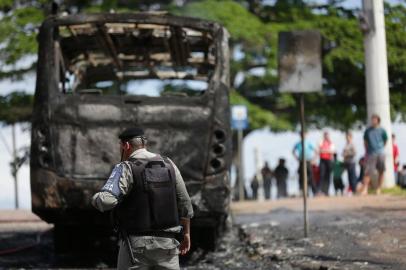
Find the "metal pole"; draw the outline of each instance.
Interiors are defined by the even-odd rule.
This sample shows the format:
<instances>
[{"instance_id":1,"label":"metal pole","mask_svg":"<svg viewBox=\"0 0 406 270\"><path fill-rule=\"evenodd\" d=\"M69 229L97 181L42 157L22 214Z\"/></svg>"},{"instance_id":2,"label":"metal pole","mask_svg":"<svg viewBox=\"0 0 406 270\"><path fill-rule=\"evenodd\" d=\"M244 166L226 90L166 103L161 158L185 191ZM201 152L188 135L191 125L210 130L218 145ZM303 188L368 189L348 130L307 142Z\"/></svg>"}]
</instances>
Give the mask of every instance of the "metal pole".
<instances>
[{"instance_id":1,"label":"metal pole","mask_svg":"<svg viewBox=\"0 0 406 270\"><path fill-rule=\"evenodd\" d=\"M388 141L385 148L386 158L386 168L384 182L384 187L391 187L395 185L391 136L390 102L389 95L388 76L385 32L384 9L383 0L363 0L363 8L364 14L368 21L368 30L364 32L365 62L366 91L367 103L367 111L368 117L367 122L368 124L373 113L379 115L381 119L381 126L385 129L388 134Z\"/></svg>"},{"instance_id":2,"label":"metal pole","mask_svg":"<svg viewBox=\"0 0 406 270\"><path fill-rule=\"evenodd\" d=\"M307 166L305 156L305 147L304 136L305 130L304 109L304 95L302 92L300 95L300 112L301 134L301 143L302 149L301 153L302 171L303 188L304 220L304 237L307 238L308 236L308 218L307 199L308 189L307 170Z\"/></svg>"},{"instance_id":3,"label":"metal pole","mask_svg":"<svg viewBox=\"0 0 406 270\"><path fill-rule=\"evenodd\" d=\"M18 209L19 207L18 192L18 187L17 168L17 163L16 165L17 159L16 138L15 131L15 124L13 123L11 127L12 129L12 149L13 165L12 172L14 180L15 188L15 209Z\"/></svg>"},{"instance_id":4,"label":"metal pole","mask_svg":"<svg viewBox=\"0 0 406 270\"><path fill-rule=\"evenodd\" d=\"M239 164L238 173L239 193L239 200L242 201L245 199L244 192L244 176L243 159L242 161L243 154L242 145L243 131L242 129L238 129L238 166Z\"/></svg>"}]
</instances>

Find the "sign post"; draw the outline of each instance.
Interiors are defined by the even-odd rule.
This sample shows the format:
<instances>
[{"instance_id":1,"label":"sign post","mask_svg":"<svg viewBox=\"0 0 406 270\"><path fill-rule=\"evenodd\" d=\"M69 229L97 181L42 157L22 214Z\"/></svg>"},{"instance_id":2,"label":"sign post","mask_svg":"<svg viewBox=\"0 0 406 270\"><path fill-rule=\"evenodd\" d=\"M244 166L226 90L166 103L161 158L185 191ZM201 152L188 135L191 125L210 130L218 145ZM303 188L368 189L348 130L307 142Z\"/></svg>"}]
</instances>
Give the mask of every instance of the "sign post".
<instances>
[{"instance_id":1,"label":"sign post","mask_svg":"<svg viewBox=\"0 0 406 270\"><path fill-rule=\"evenodd\" d=\"M245 183L244 178L243 153L242 144L243 134L243 130L248 127L248 114L247 107L243 105L234 105L231 110L232 118L232 128L237 129L238 143L238 150L237 154L238 158L238 194L239 194L238 198L241 202L245 199L244 190L244 185Z\"/></svg>"},{"instance_id":2,"label":"sign post","mask_svg":"<svg viewBox=\"0 0 406 270\"><path fill-rule=\"evenodd\" d=\"M279 66L279 92L299 93L301 134L301 155L300 159L302 171L301 172L303 183L304 237L308 237L308 228L309 224L308 217L307 199L308 193L308 187L305 138L304 139L305 129L304 94L310 92L321 91L322 87L321 56L321 37L319 32L315 31L294 31L290 32L279 32L279 53L278 58Z\"/></svg>"}]
</instances>

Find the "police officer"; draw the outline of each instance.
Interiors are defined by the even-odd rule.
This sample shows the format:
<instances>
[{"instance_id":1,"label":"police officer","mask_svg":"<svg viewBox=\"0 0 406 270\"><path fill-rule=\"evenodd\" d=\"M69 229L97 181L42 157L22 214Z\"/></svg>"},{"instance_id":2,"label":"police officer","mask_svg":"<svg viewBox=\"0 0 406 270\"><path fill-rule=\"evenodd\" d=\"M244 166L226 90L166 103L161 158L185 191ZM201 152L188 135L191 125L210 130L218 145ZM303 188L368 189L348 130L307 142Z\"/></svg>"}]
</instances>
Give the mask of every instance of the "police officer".
<instances>
[{"instance_id":1,"label":"police officer","mask_svg":"<svg viewBox=\"0 0 406 270\"><path fill-rule=\"evenodd\" d=\"M190 198L188 194L182 177L176 165L168 158L147 151L146 146L147 141L142 128L134 127L125 130L119 135L122 161L115 166L108 180L101 190L92 197L92 205L102 212L109 210L113 211L120 235L120 246L118 258L118 269L179 269L179 261L178 254L184 255L190 250L190 219L193 215L193 211Z\"/></svg>"}]
</instances>

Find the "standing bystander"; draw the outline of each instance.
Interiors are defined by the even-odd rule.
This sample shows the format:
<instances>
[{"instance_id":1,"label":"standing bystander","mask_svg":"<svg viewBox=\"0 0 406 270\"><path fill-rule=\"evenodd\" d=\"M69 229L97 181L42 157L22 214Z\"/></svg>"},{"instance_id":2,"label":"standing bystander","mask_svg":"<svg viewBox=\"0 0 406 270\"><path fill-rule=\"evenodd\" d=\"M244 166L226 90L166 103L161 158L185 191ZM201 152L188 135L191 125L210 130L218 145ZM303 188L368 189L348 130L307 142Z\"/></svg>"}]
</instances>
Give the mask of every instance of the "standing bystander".
<instances>
[{"instance_id":1,"label":"standing bystander","mask_svg":"<svg viewBox=\"0 0 406 270\"><path fill-rule=\"evenodd\" d=\"M342 174L344 169L344 165L343 162L339 161L337 157L337 156L336 152L334 155L333 170L333 182L336 196L337 196L340 191L342 196L344 193L344 186L342 178Z\"/></svg>"},{"instance_id":2,"label":"standing bystander","mask_svg":"<svg viewBox=\"0 0 406 270\"><path fill-rule=\"evenodd\" d=\"M392 134L392 138L393 152L394 170L395 176L395 180L398 185L399 183L398 179L399 163L399 150L398 146L396 142L396 138L395 134Z\"/></svg>"},{"instance_id":3,"label":"standing bystander","mask_svg":"<svg viewBox=\"0 0 406 270\"><path fill-rule=\"evenodd\" d=\"M331 178L333 155L335 152L335 147L330 138L328 131L323 132L323 139L319 145L320 163L320 188L323 195L327 195L328 196Z\"/></svg>"},{"instance_id":4,"label":"standing bystander","mask_svg":"<svg viewBox=\"0 0 406 270\"><path fill-rule=\"evenodd\" d=\"M402 168L399 172L398 179L398 185L403 188L406 188L406 164L404 164Z\"/></svg>"},{"instance_id":5,"label":"standing bystander","mask_svg":"<svg viewBox=\"0 0 406 270\"><path fill-rule=\"evenodd\" d=\"M306 171L308 183L311 187L314 196L317 194L318 190L313 180L311 166L314 159L316 150L313 144L306 139L307 134L305 131L304 136L304 149L305 147L304 155L306 162ZM299 175L299 185L301 192L303 189L303 185L302 162L302 146L301 141L298 141L294 146L292 153L293 155L299 163L299 167L298 171Z\"/></svg>"},{"instance_id":6,"label":"standing bystander","mask_svg":"<svg viewBox=\"0 0 406 270\"><path fill-rule=\"evenodd\" d=\"M376 191L377 194L380 194L384 178L385 164L385 157L384 148L388 139L386 131L380 126L380 117L374 113L371 118L371 126L367 128L364 134L364 143L366 151L365 170L362 186L361 184L360 186L359 192L362 196L367 194L372 175L377 169L378 173L378 185Z\"/></svg>"},{"instance_id":7,"label":"standing bystander","mask_svg":"<svg viewBox=\"0 0 406 270\"><path fill-rule=\"evenodd\" d=\"M357 181L355 163L355 159L356 151L354 145L352 141L352 133L348 131L346 134L346 144L345 146L342 154L344 159L344 167L346 168L348 176L348 180L350 188L352 193L356 192Z\"/></svg>"},{"instance_id":8,"label":"standing bystander","mask_svg":"<svg viewBox=\"0 0 406 270\"><path fill-rule=\"evenodd\" d=\"M255 174L251 182L252 198L253 200L257 200L258 198L258 192L259 182L256 175Z\"/></svg>"},{"instance_id":9,"label":"standing bystander","mask_svg":"<svg viewBox=\"0 0 406 270\"><path fill-rule=\"evenodd\" d=\"M272 171L269 166L268 162L265 162L264 166L261 170L262 177L263 181L264 195L266 200L268 200L270 199L271 191Z\"/></svg>"},{"instance_id":10,"label":"standing bystander","mask_svg":"<svg viewBox=\"0 0 406 270\"><path fill-rule=\"evenodd\" d=\"M356 192L358 188L358 185L363 183L362 182L364 177L365 169L365 156L360 158L358 164L360 169L358 178L357 179L357 189L354 191Z\"/></svg>"},{"instance_id":11,"label":"standing bystander","mask_svg":"<svg viewBox=\"0 0 406 270\"><path fill-rule=\"evenodd\" d=\"M280 157L278 166L275 168L274 173L277 185L277 197L280 198L287 197L287 181L289 173L289 172L285 165L285 159L281 158Z\"/></svg>"}]
</instances>

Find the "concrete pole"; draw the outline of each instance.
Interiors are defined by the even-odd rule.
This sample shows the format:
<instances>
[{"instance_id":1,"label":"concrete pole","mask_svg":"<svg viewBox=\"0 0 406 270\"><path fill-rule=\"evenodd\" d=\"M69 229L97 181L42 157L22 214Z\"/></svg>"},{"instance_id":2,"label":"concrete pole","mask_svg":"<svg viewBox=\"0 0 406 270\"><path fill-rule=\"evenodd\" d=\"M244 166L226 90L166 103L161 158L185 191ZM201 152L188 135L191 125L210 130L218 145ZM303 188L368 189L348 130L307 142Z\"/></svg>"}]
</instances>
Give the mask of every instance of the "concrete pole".
<instances>
[{"instance_id":1,"label":"concrete pole","mask_svg":"<svg viewBox=\"0 0 406 270\"><path fill-rule=\"evenodd\" d=\"M387 58L383 0L363 0L363 7L364 15L368 22L368 30L364 32L365 64L367 111L368 117L367 122L369 125L372 114L380 115L381 121L381 126L385 129L388 134L388 141L385 149L386 157L386 170L384 182L384 187L391 187L395 185L392 148L392 143L391 136L392 132L390 114L390 105L388 79Z\"/></svg>"}]
</instances>

